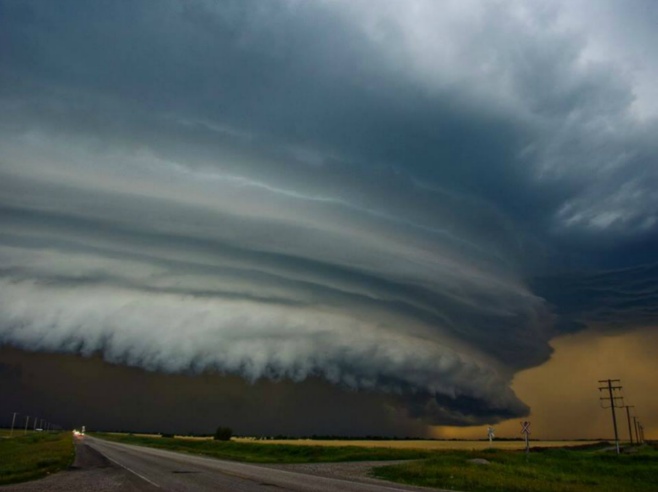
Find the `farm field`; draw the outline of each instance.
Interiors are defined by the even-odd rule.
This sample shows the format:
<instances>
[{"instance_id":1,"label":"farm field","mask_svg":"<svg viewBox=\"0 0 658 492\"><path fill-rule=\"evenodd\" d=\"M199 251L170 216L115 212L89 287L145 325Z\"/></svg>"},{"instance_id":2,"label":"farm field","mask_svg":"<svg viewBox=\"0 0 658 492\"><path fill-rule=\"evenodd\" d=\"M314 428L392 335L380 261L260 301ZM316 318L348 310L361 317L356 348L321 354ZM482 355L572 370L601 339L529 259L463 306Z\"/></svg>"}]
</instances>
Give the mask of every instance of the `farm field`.
<instances>
[{"instance_id":1,"label":"farm field","mask_svg":"<svg viewBox=\"0 0 658 492\"><path fill-rule=\"evenodd\" d=\"M426 449L407 449L388 447L367 447L347 444L351 441L340 441L343 445L326 445L312 446L295 444L295 441L272 444L268 441L250 439L223 441L216 441L211 438L163 437L156 435L135 435L115 433L93 433L92 436L128 444L133 444L208 456L221 459L258 463L307 463L330 462L420 459L429 457L433 451Z\"/></svg>"},{"instance_id":2,"label":"farm field","mask_svg":"<svg viewBox=\"0 0 658 492\"><path fill-rule=\"evenodd\" d=\"M306 439L284 440L256 440L252 438L233 438L232 440L238 442L252 442L266 444L282 444L312 446L351 446L373 448L411 449L432 450L482 450L492 448L506 450L520 450L525 448L525 443L521 441L494 441L492 445L487 441L427 440L318 440ZM530 441L530 447L566 447L593 444L598 441Z\"/></svg>"},{"instance_id":3,"label":"farm field","mask_svg":"<svg viewBox=\"0 0 658 492\"><path fill-rule=\"evenodd\" d=\"M523 450L526 444L522 441L494 440L491 446L488 441L478 440L431 440L413 439L367 440L337 439L333 440L313 439L261 439L253 437L233 437L230 442L270 445L317 446L340 447L350 446L362 448L387 448L405 450L480 450L491 448L505 450ZM581 446L594 444L599 441L589 440L552 440L548 441L539 440L530 442L530 446L545 448ZM190 441L199 441L212 440L212 437L196 437L180 435L176 435L175 439ZM159 438L160 434L134 433L132 437L147 438ZM103 433L103 437L114 436L129 436L124 433Z\"/></svg>"}]
</instances>

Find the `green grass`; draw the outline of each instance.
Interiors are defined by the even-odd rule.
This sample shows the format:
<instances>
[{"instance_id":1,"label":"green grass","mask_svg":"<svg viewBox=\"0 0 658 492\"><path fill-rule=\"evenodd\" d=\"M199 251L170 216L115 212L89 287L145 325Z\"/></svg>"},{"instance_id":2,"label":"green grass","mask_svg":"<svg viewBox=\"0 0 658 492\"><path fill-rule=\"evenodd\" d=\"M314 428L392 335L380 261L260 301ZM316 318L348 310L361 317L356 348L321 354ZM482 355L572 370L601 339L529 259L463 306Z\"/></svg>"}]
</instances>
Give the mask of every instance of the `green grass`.
<instances>
[{"instance_id":1,"label":"green grass","mask_svg":"<svg viewBox=\"0 0 658 492\"><path fill-rule=\"evenodd\" d=\"M0 433L0 485L25 481L42 477L69 467L74 457L74 447L72 437L69 432L28 432L26 436L22 431L14 431L14 435L10 439L8 431Z\"/></svg>"},{"instance_id":2,"label":"green grass","mask_svg":"<svg viewBox=\"0 0 658 492\"><path fill-rule=\"evenodd\" d=\"M386 460L413 459L427 458L433 454L431 451L384 448L372 448L352 446L310 446L287 444L268 444L227 441L175 439L169 438L135 436L123 434L116 434L94 433L95 437L131 444L153 447L175 451L208 456L221 459L258 463L299 463Z\"/></svg>"},{"instance_id":3,"label":"green grass","mask_svg":"<svg viewBox=\"0 0 658 492\"><path fill-rule=\"evenodd\" d=\"M618 456L613 453L588 450L551 449L531 453L526 460L524 452L499 450L471 451L436 451L431 459L376 468L373 473L375 477L408 484L472 492L585 492L658 491L658 451L650 446L644 446L637 453ZM472 464L466 460L481 457L490 461L489 465Z\"/></svg>"}]
</instances>

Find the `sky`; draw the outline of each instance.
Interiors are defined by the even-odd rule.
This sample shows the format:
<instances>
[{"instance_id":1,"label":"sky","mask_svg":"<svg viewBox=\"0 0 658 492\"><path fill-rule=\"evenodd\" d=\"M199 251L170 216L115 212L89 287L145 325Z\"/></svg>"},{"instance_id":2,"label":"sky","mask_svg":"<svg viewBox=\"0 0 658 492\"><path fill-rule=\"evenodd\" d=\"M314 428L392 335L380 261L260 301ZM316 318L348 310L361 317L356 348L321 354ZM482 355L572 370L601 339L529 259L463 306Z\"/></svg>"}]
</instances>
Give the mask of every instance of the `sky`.
<instances>
[{"instance_id":1,"label":"sky","mask_svg":"<svg viewBox=\"0 0 658 492\"><path fill-rule=\"evenodd\" d=\"M658 5L653 1L298 1L0 1L0 383L10 391L2 412L46 413L67 426L83 420L98 427L199 432L228 424L243 433L445 435L481 432L483 425L515 426L529 415L547 428L547 436L608 434L598 403L597 380L624 375L625 396L650 429L657 429L654 380L658 364L646 349L656 348L658 319L658 60ZM583 428L549 410L560 400L559 386L582 412Z\"/></svg>"}]
</instances>

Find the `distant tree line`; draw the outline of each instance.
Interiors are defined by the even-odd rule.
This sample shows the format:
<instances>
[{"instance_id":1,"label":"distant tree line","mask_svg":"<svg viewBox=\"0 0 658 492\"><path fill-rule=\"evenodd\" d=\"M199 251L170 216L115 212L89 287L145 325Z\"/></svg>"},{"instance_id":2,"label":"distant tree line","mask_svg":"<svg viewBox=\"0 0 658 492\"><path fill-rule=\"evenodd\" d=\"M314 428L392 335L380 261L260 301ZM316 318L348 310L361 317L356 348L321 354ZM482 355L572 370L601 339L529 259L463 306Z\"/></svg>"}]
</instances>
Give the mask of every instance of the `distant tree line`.
<instances>
[{"instance_id":1,"label":"distant tree line","mask_svg":"<svg viewBox=\"0 0 658 492\"><path fill-rule=\"evenodd\" d=\"M217 428L213 437L214 440L224 441L228 441L232 438L233 433L232 429L228 427L223 427L221 426Z\"/></svg>"}]
</instances>

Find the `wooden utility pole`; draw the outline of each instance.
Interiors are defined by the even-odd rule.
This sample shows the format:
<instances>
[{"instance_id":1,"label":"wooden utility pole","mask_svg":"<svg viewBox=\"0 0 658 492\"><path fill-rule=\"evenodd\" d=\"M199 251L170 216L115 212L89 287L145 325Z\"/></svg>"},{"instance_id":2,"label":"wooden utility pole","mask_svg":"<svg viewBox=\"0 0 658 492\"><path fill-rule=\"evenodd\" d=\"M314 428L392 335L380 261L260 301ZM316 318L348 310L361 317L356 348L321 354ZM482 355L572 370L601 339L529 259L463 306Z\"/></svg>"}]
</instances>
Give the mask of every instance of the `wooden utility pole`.
<instances>
[{"instance_id":1,"label":"wooden utility pole","mask_svg":"<svg viewBox=\"0 0 658 492\"><path fill-rule=\"evenodd\" d=\"M613 383L620 383L620 379L608 379L606 380L599 380L598 383L605 383L604 386L599 387L599 391L608 390L608 396L599 398L601 399L603 408L607 408L603 402L609 399L610 408L612 412L612 416L615 438L616 452L620 455L620 449L615 409L617 400L622 400L622 397L618 396L614 396L614 391L623 389L620 384L613 385ZM623 405L619 405L620 408Z\"/></svg>"},{"instance_id":2,"label":"wooden utility pole","mask_svg":"<svg viewBox=\"0 0 658 492\"><path fill-rule=\"evenodd\" d=\"M16 416L20 413L17 412L13 412L12 424L11 426L10 437L14 436L13 435L14 428Z\"/></svg>"},{"instance_id":3,"label":"wooden utility pole","mask_svg":"<svg viewBox=\"0 0 658 492\"><path fill-rule=\"evenodd\" d=\"M627 405L625 405L626 412L627 416L628 425L629 437L631 446L633 443L633 434L631 428L631 420L629 408L635 408L635 406Z\"/></svg>"},{"instance_id":4,"label":"wooden utility pole","mask_svg":"<svg viewBox=\"0 0 658 492\"><path fill-rule=\"evenodd\" d=\"M636 416L633 417L635 431L636 441L637 444L640 444L639 437L638 421Z\"/></svg>"}]
</instances>

